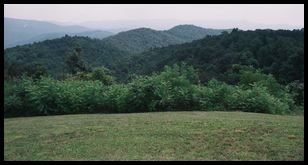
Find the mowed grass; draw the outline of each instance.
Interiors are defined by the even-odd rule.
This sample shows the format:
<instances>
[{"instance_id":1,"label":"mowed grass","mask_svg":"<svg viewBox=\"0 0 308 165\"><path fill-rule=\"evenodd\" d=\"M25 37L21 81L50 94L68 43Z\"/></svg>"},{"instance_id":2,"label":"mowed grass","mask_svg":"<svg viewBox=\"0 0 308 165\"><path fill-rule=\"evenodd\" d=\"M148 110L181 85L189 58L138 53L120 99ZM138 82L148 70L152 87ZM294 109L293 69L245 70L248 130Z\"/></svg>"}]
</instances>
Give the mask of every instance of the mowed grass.
<instances>
[{"instance_id":1,"label":"mowed grass","mask_svg":"<svg viewBox=\"0 0 308 165\"><path fill-rule=\"evenodd\" d=\"M152 113L108 114L67 115L59 116L15 118L4 119L4 159L7 160L304 160L304 116L286 116L240 112L156 112Z\"/></svg>"}]
</instances>

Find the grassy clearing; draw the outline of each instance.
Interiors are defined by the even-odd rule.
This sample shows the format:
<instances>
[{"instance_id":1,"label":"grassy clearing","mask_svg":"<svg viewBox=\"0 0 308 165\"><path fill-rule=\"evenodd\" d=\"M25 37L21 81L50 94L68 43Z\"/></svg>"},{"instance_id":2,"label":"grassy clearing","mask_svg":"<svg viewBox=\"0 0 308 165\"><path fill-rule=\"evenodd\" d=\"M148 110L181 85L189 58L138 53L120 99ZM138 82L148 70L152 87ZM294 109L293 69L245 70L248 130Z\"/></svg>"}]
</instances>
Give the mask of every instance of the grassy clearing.
<instances>
[{"instance_id":1,"label":"grassy clearing","mask_svg":"<svg viewBox=\"0 0 308 165\"><path fill-rule=\"evenodd\" d=\"M286 116L237 112L158 112L154 113L111 114L70 115L39 117L15 118L4 119L4 159L7 160L304 160L304 116Z\"/></svg>"}]
</instances>

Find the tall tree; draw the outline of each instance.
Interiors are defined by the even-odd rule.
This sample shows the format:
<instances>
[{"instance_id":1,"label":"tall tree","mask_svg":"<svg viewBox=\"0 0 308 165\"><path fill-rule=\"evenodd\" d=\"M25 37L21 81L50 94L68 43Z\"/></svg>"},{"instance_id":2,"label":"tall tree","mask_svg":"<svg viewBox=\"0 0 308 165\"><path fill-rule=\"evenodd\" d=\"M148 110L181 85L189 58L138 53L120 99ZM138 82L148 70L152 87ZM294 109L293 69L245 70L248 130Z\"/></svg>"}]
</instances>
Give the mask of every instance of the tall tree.
<instances>
[{"instance_id":1,"label":"tall tree","mask_svg":"<svg viewBox=\"0 0 308 165\"><path fill-rule=\"evenodd\" d=\"M73 53L67 57L66 61L65 61L69 71L71 74L75 74L79 71L85 71L87 70L84 62L81 57L81 53L82 49L79 47L77 47Z\"/></svg>"},{"instance_id":2,"label":"tall tree","mask_svg":"<svg viewBox=\"0 0 308 165\"><path fill-rule=\"evenodd\" d=\"M24 69L24 71L27 73L25 74L35 79L39 79L41 76L45 76L48 75L48 72L46 68L40 63L34 63L27 65Z\"/></svg>"}]
</instances>

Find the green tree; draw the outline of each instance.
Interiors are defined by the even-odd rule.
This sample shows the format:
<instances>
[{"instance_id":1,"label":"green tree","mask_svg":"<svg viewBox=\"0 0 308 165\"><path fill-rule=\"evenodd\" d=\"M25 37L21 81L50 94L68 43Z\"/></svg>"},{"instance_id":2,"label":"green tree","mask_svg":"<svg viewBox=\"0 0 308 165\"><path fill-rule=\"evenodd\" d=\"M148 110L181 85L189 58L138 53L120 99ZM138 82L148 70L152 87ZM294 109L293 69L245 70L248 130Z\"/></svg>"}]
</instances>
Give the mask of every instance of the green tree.
<instances>
[{"instance_id":1,"label":"green tree","mask_svg":"<svg viewBox=\"0 0 308 165\"><path fill-rule=\"evenodd\" d=\"M114 83L115 81L115 79L112 75L111 77L111 73L109 69L102 66L103 67L94 68L91 74L91 79L96 80L98 80L102 82L102 83L106 85L110 85Z\"/></svg>"},{"instance_id":2,"label":"green tree","mask_svg":"<svg viewBox=\"0 0 308 165\"><path fill-rule=\"evenodd\" d=\"M8 78L11 79L16 79L16 78L18 79L24 72L23 73L24 65L22 63L15 61L17 60L13 60L11 61L5 62L5 71L7 75Z\"/></svg>"},{"instance_id":3,"label":"green tree","mask_svg":"<svg viewBox=\"0 0 308 165\"><path fill-rule=\"evenodd\" d=\"M67 57L66 61L65 61L69 71L71 74L75 74L79 71L87 71L85 64L81 57L81 51L82 51L80 47L77 47L73 53Z\"/></svg>"},{"instance_id":4,"label":"green tree","mask_svg":"<svg viewBox=\"0 0 308 165\"><path fill-rule=\"evenodd\" d=\"M47 76L48 74L48 73L45 67L40 63L35 63L31 64L25 67L25 71L27 76L32 77L34 79L38 79L42 76Z\"/></svg>"}]
</instances>

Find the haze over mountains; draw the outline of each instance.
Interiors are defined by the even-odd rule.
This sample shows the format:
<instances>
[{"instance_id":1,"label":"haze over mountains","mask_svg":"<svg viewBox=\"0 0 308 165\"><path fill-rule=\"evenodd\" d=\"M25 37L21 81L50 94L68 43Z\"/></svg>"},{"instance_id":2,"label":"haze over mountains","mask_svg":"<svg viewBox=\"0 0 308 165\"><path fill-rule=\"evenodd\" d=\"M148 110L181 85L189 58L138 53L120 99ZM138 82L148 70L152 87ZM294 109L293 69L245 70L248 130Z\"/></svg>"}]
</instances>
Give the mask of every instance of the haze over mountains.
<instances>
[{"instance_id":1,"label":"haze over mountains","mask_svg":"<svg viewBox=\"0 0 308 165\"><path fill-rule=\"evenodd\" d=\"M99 39L103 39L112 35L116 32L123 31L116 35L108 38L108 42L114 43L116 45L120 48L135 49L137 48L129 48L132 41L128 40L122 40L123 38L132 37L137 37L136 42L143 42L138 44L141 45L135 53L151 47L155 47L164 46L172 44L177 44L187 42L205 37L207 35L215 35L219 34L223 30L203 28L191 25L189 26L178 26L169 30L164 30L158 31L153 29L140 27L132 30L128 30L129 34L122 30L129 29L130 26L125 26L126 28L122 27L122 28L114 26L113 29L109 29L114 32L99 30L96 29L102 29L102 27L97 26L97 28L87 28L82 26L76 25L59 25L52 23L43 21L27 20L9 18L5 18L4 35L4 48L9 48L14 46L27 44L35 42L43 41L49 39L53 39L62 37L66 35L73 36L81 36ZM157 42L153 45L145 40L150 39L145 37L150 35L155 36L154 40ZM113 27L108 26L104 26L105 29L111 28ZM113 42L117 42L116 44Z\"/></svg>"},{"instance_id":2,"label":"haze over mountains","mask_svg":"<svg viewBox=\"0 0 308 165\"><path fill-rule=\"evenodd\" d=\"M207 29L228 29L237 28L245 30L264 29L271 27L271 29L299 29L303 27L292 26L290 25L277 25L259 24L246 21L226 20L199 20L181 21L174 19L160 19L138 20L119 20L91 21L76 23L72 22L68 22L50 21L51 22L43 21L29 20L10 18L5 17L4 22L4 48L8 48L13 47L17 45L22 45L30 43L42 41L48 39L53 39L62 37L66 34L72 36L86 36L93 38L102 39L117 33L140 28L148 28L158 30L167 30L181 24L191 24L206 28Z\"/></svg>"},{"instance_id":3,"label":"haze over mountains","mask_svg":"<svg viewBox=\"0 0 308 165\"><path fill-rule=\"evenodd\" d=\"M80 26L76 25L64 26L57 25L53 23L42 21L28 20L8 18L4 18L4 48L7 48L30 43L41 41L48 39L53 39L57 38L62 37L66 34L73 36L73 35L82 36L87 36L93 38L104 38L113 34L113 33L105 31L99 30L95 30Z\"/></svg>"},{"instance_id":4,"label":"haze over mountains","mask_svg":"<svg viewBox=\"0 0 308 165\"><path fill-rule=\"evenodd\" d=\"M179 44L203 38L208 35L217 35L224 31L231 31L227 29L225 30L207 29L203 28L192 25L179 25L167 30L161 31L148 28L140 28L123 32L121 32L116 35L105 38L103 41L109 43L113 45L119 49L133 54L140 53L148 49L153 48L162 47L170 45Z\"/></svg>"},{"instance_id":5,"label":"haze over mountains","mask_svg":"<svg viewBox=\"0 0 308 165\"><path fill-rule=\"evenodd\" d=\"M98 38L94 31L80 32L74 34L82 34L87 37L78 36L72 37L68 36L54 35L48 37L57 37L59 38L13 48L5 49L4 55L5 61L18 65L37 63L43 64L47 69L51 73L56 76L63 72L65 58L77 47L82 48L82 55L86 63L94 67L103 65L115 71L119 76L124 78L130 74L146 74L160 70L167 64L171 64L184 61L205 71L201 76L202 80L206 81L214 75L218 76L226 71L234 63L238 63L249 64L260 67L282 77L291 77L295 76L297 80L301 78L302 65L293 65L299 62L303 52L303 45L302 45L304 29L292 31L275 31L271 30L243 31L238 32L230 29L222 30L201 28L193 25L179 25L167 30L155 30L148 28L140 28L118 33L102 39L94 39ZM291 45L299 45L290 52L283 50ZM281 70L279 65L290 66L288 70ZM229 34L232 30L232 35L221 35L225 31ZM37 35L48 38L47 34ZM298 72L293 72L295 67ZM218 36L216 37L206 37L208 36Z\"/></svg>"},{"instance_id":6,"label":"haze over mountains","mask_svg":"<svg viewBox=\"0 0 308 165\"><path fill-rule=\"evenodd\" d=\"M294 60L300 61L302 54L302 44L292 52L283 57L287 62L285 65L280 59L285 52L281 50L279 45L284 45L283 41L274 37L270 39L264 37L261 35L276 36L284 39L291 44L295 43L287 41L297 39L296 44L301 44L302 38L298 39L304 32L303 28L293 31L281 31L273 32L267 28L263 31L258 30L245 33L244 31L236 32L231 29L219 29L199 27L192 24L185 24L173 26L167 29L166 28L177 22L171 20L165 24L157 20L153 21L139 22L123 21L122 23L112 22L105 24L102 22L94 23L79 23L85 26L75 25L61 25L44 21L24 20L19 19L5 18L4 55L5 60L11 66L26 65L30 65L34 63L39 63L44 65L50 73L56 76L63 72L65 59L75 48L80 47L82 51L82 57L91 67L104 66L110 68L122 77L128 76L130 74L146 74L157 71L162 69L165 64L171 64L183 61L187 62L204 70L208 70L202 76L204 81L213 78L209 75L219 75L227 70L233 62L240 63L239 61L261 67L265 67L259 65L259 58L264 57L262 64L266 64L265 70L269 70L283 78L287 71L280 71L278 65L292 66L294 68L302 65L292 65ZM288 72L289 77L296 76L296 79L303 77L294 72ZM273 51L268 45L274 41L277 46ZM265 56L273 56L272 52L279 50L279 52L274 54L273 59ZM241 48L237 49L240 44L249 44ZM233 35L222 35L232 32ZM267 61L274 61L274 63L268 63ZM235 23L234 28L239 27ZM290 56L294 59L286 59ZM238 36L243 38L239 41ZM218 71L217 68L224 68ZM260 24L258 26L262 27L264 25ZM232 47L226 47L226 44ZM285 47L291 47L286 44ZM244 35L252 35L248 37ZM131 28L135 29L127 30Z\"/></svg>"},{"instance_id":7,"label":"haze over mountains","mask_svg":"<svg viewBox=\"0 0 308 165\"><path fill-rule=\"evenodd\" d=\"M208 35L216 35L220 34L224 31L231 31L229 30L206 29L192 25L179 25L168 30L160 31L147 28L140 28L119 33L105 38L101 40L97 39L97 34L95 39L83 37L80 34L87 37L91 36L90 33L80 32L78 37L60 36L65 33L57 33L61 35L53 35L49 36L46 34L37 35L39 36L35 38L52 38L59 37L56 39L48 40L18 47L5 49L5 59L8 61L16 61L17 63L20 61L26 62L26 64L30 64L34 62L42 63L51 73L56 74L60 72L63 68L65 57L77 47L81 47L83 51L83 56L86 62L94 66L101 66L99 65L111 66L111 64L116 64L119 59L123 57L127 57L131 55L140 53L144 51L165 46L179 44L203 38ZM22 66L22 63L18 64Z\"/></svg>"},{"instance_id":8,"label":"haze over mountains","mask_svg":"<svg viewBox=\"0 0 308 165\"><path fill-rule=\"evenodd\" d=\"M120 32L128 31L130 29L134 26L139 28L145 27L147 26L140 26L136 25L135 22L126 22L130 24L130 25L124 23L123 26L119 26L118 27L116 23L112 24L115 26L108 26L111 24L106 24L102 28L101 26L89 27L82 26L76 25L61 25L44 21L28 20L9 18L5 18L4 23L4 48L9 48L14 46L27 44L35 42L43 41L49 39L53 39L62 37L66 35L73 36L82 36L99 39L103 39L104 38ZM175 36L175 38L171 39L173 37L166 33L156 31L162 35L168 35L170 36L157 36L157 39L164 39L164 37L170 39L174 41L179 40L174 43L180 43L184 42L183 38ZM120 36L114 36L116 37L110 38L110 43L117 38L116 40L119 40ZM143 32L150 32L151 33L149 28L143 28L148 29ZM204 35L201 31L200 38L204 37ZM128 33L121 33L120 37L121 36ZM169 41L164 45L169 45ZM100 29L109 29L108 31ZM213 31L214 30L206 29L209 31ZM151 26L150 22L147 24ZM191 37L193 38L197 36ZM134 31L130 32L133 33Z\"/></svg>"},{"instance_id":9,"label":"haze over mountains","mask_svg":"<svg viewBox=\"0 0 308 165\"><path fill-rule=\"evenodd\" d=\"M83 26L89 28L96 28L109 31L116 32L124 31L142 27L150 28L158 30L166 30L178 25L183 24L191 24L202 27L218 29L227 29L238 28L244 30L266 29L270 28L271 29L290 29L288 30L303 28L299 26L280 24L269 24L252 22L244 20L188 20L184 21L175 19L148 19L146 20L116 20L94 21L89 21L77 23L65 23L63 22L59 24L72 25L78 25Z\"/></svg>"}]
</instances>

